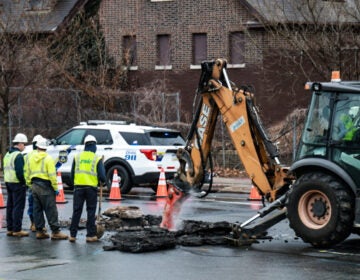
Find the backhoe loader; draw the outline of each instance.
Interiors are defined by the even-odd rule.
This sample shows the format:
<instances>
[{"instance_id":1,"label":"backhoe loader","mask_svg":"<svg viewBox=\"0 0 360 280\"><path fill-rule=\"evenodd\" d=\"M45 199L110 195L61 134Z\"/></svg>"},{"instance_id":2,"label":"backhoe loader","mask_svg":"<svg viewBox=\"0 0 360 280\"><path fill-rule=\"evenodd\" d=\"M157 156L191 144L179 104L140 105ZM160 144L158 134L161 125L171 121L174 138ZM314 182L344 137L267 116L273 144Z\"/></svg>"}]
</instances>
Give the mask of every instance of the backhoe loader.
<instances>
[{"instance_id":1,"label":"backhoe loader","mask_svg":"<svg viewBox=\"0 0 360 280\"><path fill-rule=\"evenodd\" d=\"M237 245L248 244L263 236L269 228L287 217L290 226L301 239L315 247L330 247L344 240L352 233L360 233L360 82L342 81L336 76L329 82L316 82L306 83L306 88L313 92L295 161L289 168L280 163L278 149L267 135L260 119L258 110L254 101L254 95L248 87L236 86L228 77L225 58L210 61L206 61L201 64L201 75L196 94L197 102L193 120L187 136L185 147L178 150L177 155L180 166L173 180L168 182L168 196L161 223L162 228L173 229L174 225L173 219L181 209L181 204L192 194L203 197L211 191L212 177L209 184L204 184L207 167L211 161L211 147L218 116L221 116L240 159L253 185L263 197L267 205L246 221L233 224L231 236L227 237L230 242Z\"/></svg>"}]
</instances>

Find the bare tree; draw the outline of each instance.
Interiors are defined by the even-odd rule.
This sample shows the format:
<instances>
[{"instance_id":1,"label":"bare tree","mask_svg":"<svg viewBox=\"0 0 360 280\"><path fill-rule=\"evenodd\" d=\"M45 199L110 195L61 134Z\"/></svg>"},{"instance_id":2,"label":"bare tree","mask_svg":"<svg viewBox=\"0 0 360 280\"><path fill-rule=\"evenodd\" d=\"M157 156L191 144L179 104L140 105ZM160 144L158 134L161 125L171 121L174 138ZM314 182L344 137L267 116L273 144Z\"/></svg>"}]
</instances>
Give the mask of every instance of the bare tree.
<instances>
[{"instance_id":1,"label":"bare tree","mask_svg":"<svg viewBox=\"0 0 360 280\"><path fill-rule=\"evenodd\" d=\"M122 88L121 77L126 74L121 67L115 66L115 62L111 60L107 54L104 38L99 25L98 16L93 9L89 11L84 11L75 17L68 28L51 38L49 45L49 60L61 78L67 85L81 90L95 105L103 99L110 99L106 91Z\"/></svg>"},{"instance_id":2,"label":"bare tree","mask_svg":"<svg viewBox=\"0 0 360 280\"><path fill-rule=\"evenodd\" d=\"M328 79L332 70L340 70L345 79L359 79L360 74L359 63L359 49L360 39L358 25L360 21L360 2L353 0L348 1L330 0L325 1L303 0L281 0L271 1L256 0L250 1L259 12L257 19L266 30L262 43L264 47L264 71L281 73L281 77L297 81L299 77L311 80L315 78ZM258 44L249 28L248 34L254 44Z\"/></svg>"},{"instance_id":3,"label":"bare tree","mask_svg":"<svg viewBox=\"0 0 360 280\"><path fill-rule=\"evenodd\" d=\"M179 126L183 126L180 122L180 106L181 101L179 93L170 93L165 79L157 79L145 87L139 89L132 94L132 108L131 113L135 121L144 124L154 124L162 126L168 125Z\"/></svg>"},{"instance_id":4,"label":"bare tree","mask_svg":"<svg viewBox=\"0 0 360 280\"><path fill-rule=\"evenodd\" d=\"M46 52L41 45L41 41L32 34L21 28L22 22L13 19L11 16L7 17L4 16L0 21L0 108L1 130L0 139L0 153L4 154L11 140L12 135L11 113L19 98L19 94L25 89L40 83L46 85L45 81L47 64L42 63L42 58ZM22 125L21 120L18 120L17 129L22 129L25 133L25 129Z\"/></svg>"},{"instance_id":5,"label":"bare tree","mask_svg":"<svg viewBox=\"0 0 360 280\"><path fill-rule=\"evenodd\" d=\"M298 112L304 112L303 108L308 104L309 94L303 94L302 90L306 81L330 80L331 71L340 69L342 80L360 80L359 58L360 34L359 30L360 14L360 2L353 0L346 1L338 0L317 1L313 0L276 0L272 1L260 0L248 0L254 9L254 20L247 22L244 27L247 42L245 52L247 58L256 56L257 60L252 61L258 75L261 79L261 92L266 93L262 97L262 104L268 104L268 100L275 106L287 114L286 120L276 124L270 130L276 139L278 134L283 134L281 141L282 148L291 153L293 142L293 132L297 131L298 136L300 131L291 128L295 122L302 122L304 118L297 118Z\"/></svg>"}]
</instances>

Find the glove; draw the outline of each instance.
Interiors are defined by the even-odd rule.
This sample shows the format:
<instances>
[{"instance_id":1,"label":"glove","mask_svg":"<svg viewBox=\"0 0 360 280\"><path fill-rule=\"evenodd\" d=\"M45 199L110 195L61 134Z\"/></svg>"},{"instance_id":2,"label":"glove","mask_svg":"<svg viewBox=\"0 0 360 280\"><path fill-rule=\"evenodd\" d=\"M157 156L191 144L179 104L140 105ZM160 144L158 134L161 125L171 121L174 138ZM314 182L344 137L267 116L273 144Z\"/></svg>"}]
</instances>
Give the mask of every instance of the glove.
<instances>
[{"instance_id":1,"label":"glove","mask_svg":"<svg viewBox=\"0 0 360 280\"><path fill-rule=\"evenodd\" d=\"M59 191L57 189L55 192L56 197L57 196L59 195Z\"/></svg>"}]
</instances>

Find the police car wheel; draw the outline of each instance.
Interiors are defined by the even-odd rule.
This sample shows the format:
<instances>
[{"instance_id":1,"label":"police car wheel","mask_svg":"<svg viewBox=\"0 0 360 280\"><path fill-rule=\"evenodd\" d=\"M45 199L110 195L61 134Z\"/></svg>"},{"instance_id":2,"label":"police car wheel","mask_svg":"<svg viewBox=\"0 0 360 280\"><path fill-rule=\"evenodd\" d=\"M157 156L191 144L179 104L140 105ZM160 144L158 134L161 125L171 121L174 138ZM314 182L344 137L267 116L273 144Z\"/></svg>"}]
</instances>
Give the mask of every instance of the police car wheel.
<instances>
[{"instance_id":1,"label":"police car wheel","mask_svg":"<svg viewBox=\"0 0 360 280\"><path fill-rule=\"evenodd\" d=\"M106 174L107 180L107 185L109 192L111 189L111 187L113 179L114 170L116 169L118 174L119 180L120 189L122 194L126 194L130 191L132 187L132 183L130 179L130 176L126 168L120 165L115 165L110 168L109 169Z\"/></svg>"}]
</instances>

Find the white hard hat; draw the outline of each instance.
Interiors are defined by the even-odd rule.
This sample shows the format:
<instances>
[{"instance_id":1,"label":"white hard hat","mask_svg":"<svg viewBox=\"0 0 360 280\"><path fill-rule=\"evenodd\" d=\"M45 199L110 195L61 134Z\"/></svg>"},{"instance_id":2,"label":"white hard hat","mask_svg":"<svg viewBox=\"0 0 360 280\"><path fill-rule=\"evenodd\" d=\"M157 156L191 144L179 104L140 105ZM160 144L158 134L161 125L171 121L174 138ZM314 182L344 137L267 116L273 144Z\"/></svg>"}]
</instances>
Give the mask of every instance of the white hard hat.
<instances>
[{"instance_id":1,"label":"white hard hat","mask_svg":"<svg viewBox=\"0 0 360 280\"><path fill-rule=\"evenodd\" d=\"M47 139L46 139L42 137L39 139L38 140L36 144L37 148L41 149L46 150L48 146L48 142Z\"/></svg>"},{"instance_id":2,"label":"white hard hat","mask_svg":"<svg viewBox=\"0 0 360 280\"><path fill-rule=\"evenodd\" d=\"M352 117L354 117L358 114L359 110L360 107L358 106L354 106L350 108L349 113Z\"/></svg>"},{"instance_id":3,"label":"white hard hat","mask_svg":"<svg viewBox=\"0 0 360 280\"><path fill-rule=\"evenodd\" d=\"M33 141L32 139L32 143L38 142L41 138L44 138L42 136L38 134L39 135L34 136Z\"/></svg>"},{"instance_id":4,"label":"white hard hat","mask_svg":"<svg viewBox=\"0 0 360 280\"><path fill-rule=\"evenodd\" d=\"M84 143L85 145L90 142L94 142L97 143L97 142L96 138L92 135L87 135L84 140Z\"/></svg>"},{"instance_id":5,"label":"white hard hat","mask_svg":"<svg viewBox=\"0 0 360 280\"><path fill-rule=\"evenodd\" d=\"M15 143L27 143L28 141L27 136L25 134L19 133L17 133L12 142Z\"/></svg>"}]
</instances>

